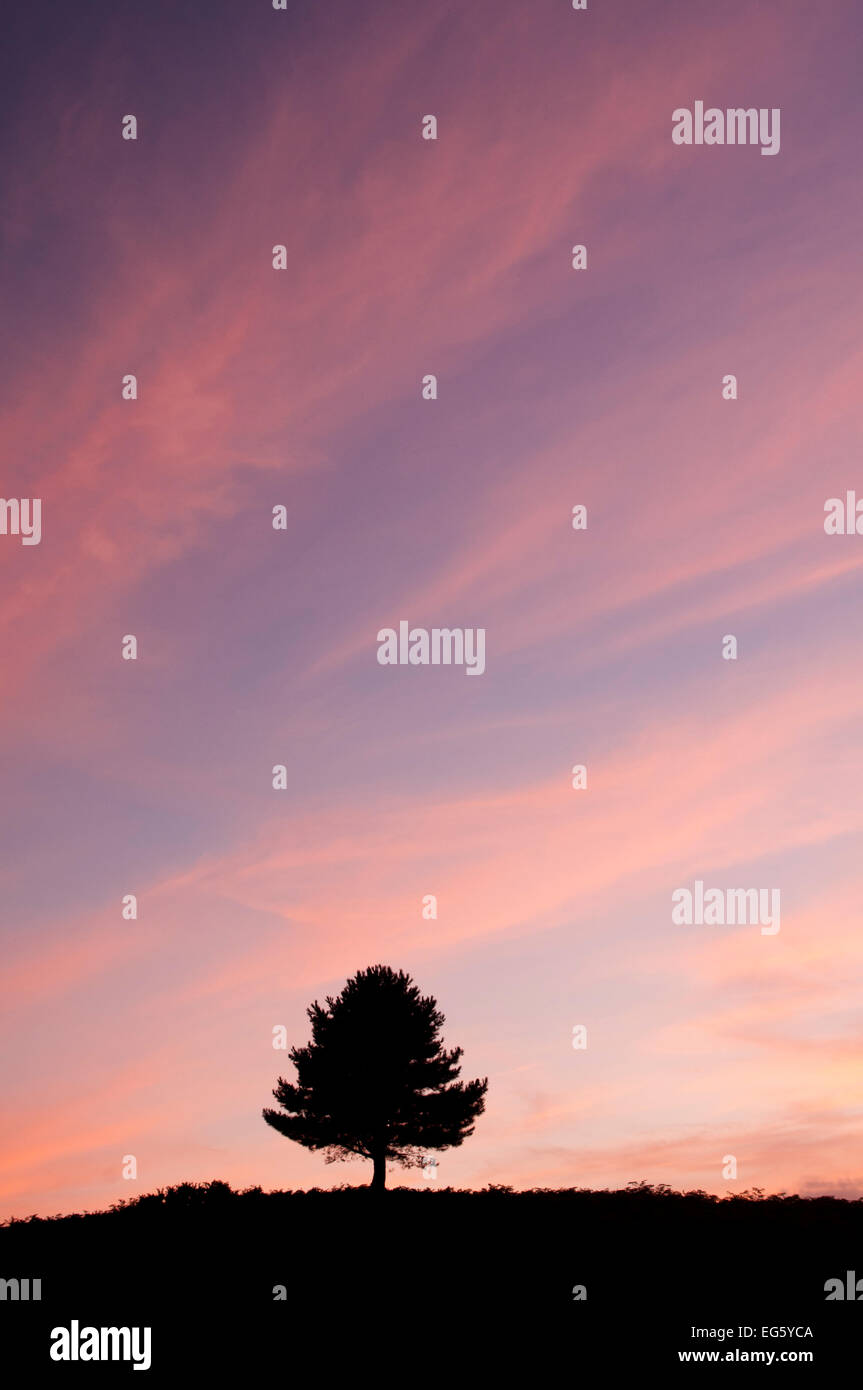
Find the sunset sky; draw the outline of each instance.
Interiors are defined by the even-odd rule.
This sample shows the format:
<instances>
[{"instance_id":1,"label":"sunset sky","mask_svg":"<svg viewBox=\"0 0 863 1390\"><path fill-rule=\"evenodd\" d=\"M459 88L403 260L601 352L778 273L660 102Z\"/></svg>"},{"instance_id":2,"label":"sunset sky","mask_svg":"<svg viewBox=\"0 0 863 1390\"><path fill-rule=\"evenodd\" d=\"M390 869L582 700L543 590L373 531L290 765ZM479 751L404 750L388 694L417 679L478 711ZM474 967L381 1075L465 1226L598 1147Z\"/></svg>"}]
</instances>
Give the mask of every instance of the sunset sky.
<instances>
[{"instance_id":1,"label":"sunset sky","mask_svg":"<svg viewBox=\"0 0 863 1390\"><path fill-rule=\"evenodd\" d=\"M3 497L42 498L42 543L0 535L3 1141L0 1216L93 1209L167 1183L214 1178L272 1188L368 1182L370 1164L331 1165L277 1135L260 1117L279 1074L294 1075L271 1030L307 1042L305 1008L375 961L408 970L447 1015L445 1042L464 1047L463 1077L489 1076L488 1106L472 1140L439 1156L438 1185L615 1186L637 1179L722 1192L747 1188L863 1195L863 647L863 537L824 534L824 500L863 488L860 10L852 1L591 0L583 13L564 0L290 0L284 13L265 0L15 5L6 26L0 100ZM486 629L486 671L378 665L376 633L399 623ZM671 892L698 879L717 887L781 889L781 931L672 924ZM695 104L781 109L782 151L672 144L672 111ZM571 789L572 764L588 765L588 790ZM125 374L138 375L139 400L120 399ZM588 270L571 269L573 244L588 246ZM120 659L125 634L138 636L138 661ZM120 917L127 893L139 896L138 921ZM438 375L438 400L421 399L425 374ZM424 115L437 115L438 141L421 139ZM739 400L722 400L725 374L738 376ZM438 920L422 919L423 895L438 896ZM588 530L571 529L575 504L588 506ZM737 635L739 659L722 660L724 635ZM272 790L273 765L287 766L287 791ZM273 270L273 245L287 246L288 270ZM126 1154L137 1156L138 1181L121 1178ZM137 141L120 137L127 113L138 119ZM587 1050L571 1047L575 1024L588 1027ZM738 1158L737 1182L720 1175L727 1154Z\"/></svg>"}]
</instances>

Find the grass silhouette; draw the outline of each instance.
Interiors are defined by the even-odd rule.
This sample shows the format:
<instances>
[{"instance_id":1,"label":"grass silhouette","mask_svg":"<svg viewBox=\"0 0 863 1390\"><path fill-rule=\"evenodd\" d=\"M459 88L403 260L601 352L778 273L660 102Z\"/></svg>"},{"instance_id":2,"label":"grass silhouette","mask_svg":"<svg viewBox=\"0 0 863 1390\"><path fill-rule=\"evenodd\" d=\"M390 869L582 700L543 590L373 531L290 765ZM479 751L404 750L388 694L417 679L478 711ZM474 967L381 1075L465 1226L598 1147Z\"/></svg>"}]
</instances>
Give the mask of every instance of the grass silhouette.
<instances>
[{"instance_id":1,"label":"grass silhouette","mask_svg":"<svg viewBox=\"0 0 863 1390\"><path fill-rule=\"evenodd\" d=\"M754 1189L723 1197L640 1182L615 1190L488 1187L478 1190L396 1187L382 1194L364 1186L264 1192L257 1186L238 1191L217 1180L168 1187L116 1203L109 1210L11 1220L0 1229L0 1261L6 1274L43 1278L43 1302L15 1308L17 1331L39 1320L45 1329L70 1318L154 1325L154 1355L175 1368L200 1369L205 1349L189 1338L190 1325L216 1329L215 1362L235 1350L246 1365L253 1350L264 1366L291 1329L323 1323L336 1329L386 1327L406 1337L442 1316L506 1328L507 1346L567 1343L646 1366L658 1350L691 1347L690 1326L810 1325L822 1371L858 1337L859 1306L825 1300L824 1282L863 1265L863 1200L771 1194Z\"/></svg>"}]
</instances>

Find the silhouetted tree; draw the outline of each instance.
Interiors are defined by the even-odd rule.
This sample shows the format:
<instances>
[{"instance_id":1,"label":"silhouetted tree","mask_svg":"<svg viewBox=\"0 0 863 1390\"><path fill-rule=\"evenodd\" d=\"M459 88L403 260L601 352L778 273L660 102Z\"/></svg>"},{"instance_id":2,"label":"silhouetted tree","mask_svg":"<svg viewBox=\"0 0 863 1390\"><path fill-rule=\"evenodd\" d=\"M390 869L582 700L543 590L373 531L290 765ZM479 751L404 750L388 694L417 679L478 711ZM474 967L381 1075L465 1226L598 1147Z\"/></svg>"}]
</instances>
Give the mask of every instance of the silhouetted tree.
<instances>
[{"instance_id":1,"label":"silhouetted tree","mask_svg":"<svg viewBox=\"0 0 863 1390\"><path fill-rule=\"evenodd\" d=\"M372 1189L385 1189L387 1159L407 1167L420 1165L423 1151L458 1146L473 1133L474 1120L483 1112L488 1079L459 1082L461 1049L445 1050L438 1035L445 1019L433 997L422 997L408 974L377 964L350 978L338 998L326 997L326 1008L316 1002L307 1010L313 1039L306 1047L291 1049L289 1056L297 1071L297 1085L280 1077L273 1093L282 1110L263 1109L264 1120L283 1135L313 1150L325 1150L327 1163L356 1154L374 1162Z\"/></svg>"}]
</instances>

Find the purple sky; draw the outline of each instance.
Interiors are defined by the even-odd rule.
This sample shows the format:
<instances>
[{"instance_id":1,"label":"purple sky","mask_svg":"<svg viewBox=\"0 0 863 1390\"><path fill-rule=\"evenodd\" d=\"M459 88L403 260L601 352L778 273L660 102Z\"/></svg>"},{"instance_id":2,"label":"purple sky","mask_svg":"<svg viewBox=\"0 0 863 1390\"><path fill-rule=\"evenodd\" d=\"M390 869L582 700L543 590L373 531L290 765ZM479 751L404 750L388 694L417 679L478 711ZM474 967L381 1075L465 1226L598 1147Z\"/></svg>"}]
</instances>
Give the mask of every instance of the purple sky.
<instances>
[{"instance_id":1,"label":"purple sky","mask_svg":"<svg viewBox=\"0 0 863 1390\"><path fill-rule=\"evenodd\" d=\"M18 6L8 22L0 95L3 496L42 498L42 543L0 534L4 1118L2 1215L92 1208L168 1182L216 1177L270 1188L369 1180L364 1165L329 1167L268 1129L259 1115L287 1058L270 1046L274 1024L307 1041L306 1007L374 961L409 970L447 1014L446 1043L464 1046L464 1076L489 1076L488 1110L465 1147L440 1155L439 1183L609 1186L636 1179L707 1188L862 1193L861 1145L861 537L824 534L824 501L862 488L859 6L590 0L585 13L560 0L442 3L134 4L94 4ZM486 671L378 665L376 632L399 624L486 629ZM781 109L781 150L673 145L672 111L696 103ZM672 924L671 893L699 879L713 887L781 889L782 930ZM572 764L588 765L588 790L571 789ZM121 660L123 635L137 635L138 661ZM588 246L588 269L572 270L572 245ZM120 398L125 374L138 376L138 400ZM138 895L138 921L120 917L127 893ZM423 895L437 895L438 920L422 919ZM138 140L120 138L124 115L137 116ZM438 400L421 398L425 374L438 376ZM722 660L724 635L738 637L738 660ZM125 1154L137 1156L138 1181L122 1180ZM588 507L587 531L570 526L575 504ZM437 115L438 140L422 139L424 115ZM287 790L272 790L273 765L286 765ZM721 1177L726 1154L738 1158L737 1182ZM575 1024L588 1027L587 1050L570 1045Z\"/></svg>"}]
</instances>

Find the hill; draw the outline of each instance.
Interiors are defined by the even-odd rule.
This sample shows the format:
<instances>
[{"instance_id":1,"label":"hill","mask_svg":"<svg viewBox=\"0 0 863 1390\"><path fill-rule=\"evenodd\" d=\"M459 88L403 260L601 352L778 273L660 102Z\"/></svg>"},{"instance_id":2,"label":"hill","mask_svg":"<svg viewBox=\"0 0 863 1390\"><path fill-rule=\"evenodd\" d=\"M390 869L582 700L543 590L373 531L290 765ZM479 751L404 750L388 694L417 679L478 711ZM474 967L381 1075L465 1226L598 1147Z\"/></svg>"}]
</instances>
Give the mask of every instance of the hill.
<instances>
[{"instance_id":1,"label":"hill","mask_svg":"<svg viewBox=\"0 0 863 1390\"><path fill-rule=\"evenodd\" d=\"M485 1364L562 1350L583 1359L592 1350L609 1369L678 1365L678 1351L751 1351L812 1353L821 1372L843 1363L863 1330L863 1302L827 1298L826 1283L858 1269L863 1300L863 1201L746 1193L724 1198L637 1183L618 1191L487 1188L479 1191L394 1188L380 1196L363 1187L302 1191L235 1190L217 1181L158 1190L101 1212L13 1221L0 1229L0 1275L42 1279L42 1301L2 1305L3 1346L60 1375L131 1372L131 1367L50 1365L46 1356L52 1327L68 1323L153 1326L153 1379L237 1360L265 1371L298 1364L305 1353L363 1360L375 1346L425 1349L415 1374L430 1368L465 1328Z\"/></svg>"}]
</instances>

